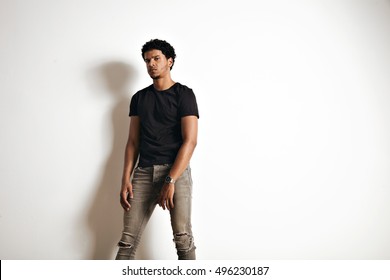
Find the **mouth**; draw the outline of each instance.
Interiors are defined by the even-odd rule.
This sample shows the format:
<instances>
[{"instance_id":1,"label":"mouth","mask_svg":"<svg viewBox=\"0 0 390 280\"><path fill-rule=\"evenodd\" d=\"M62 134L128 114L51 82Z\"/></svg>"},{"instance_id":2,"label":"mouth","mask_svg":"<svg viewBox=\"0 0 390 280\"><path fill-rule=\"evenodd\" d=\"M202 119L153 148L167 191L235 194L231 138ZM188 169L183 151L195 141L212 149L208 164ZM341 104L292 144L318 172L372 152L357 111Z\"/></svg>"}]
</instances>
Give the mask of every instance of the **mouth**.
<instances>
[{"instance_id":1,"label":"mouth","mask_svg":"<svg viewBox=\"0 0 390 280\"><path fill-rule=\"evenodd\" d=\"M157 69L149 69L149 72L148 72L151 78L152 77L153 79L159 76L158 71Z\"/></svg>"}]
</instances>

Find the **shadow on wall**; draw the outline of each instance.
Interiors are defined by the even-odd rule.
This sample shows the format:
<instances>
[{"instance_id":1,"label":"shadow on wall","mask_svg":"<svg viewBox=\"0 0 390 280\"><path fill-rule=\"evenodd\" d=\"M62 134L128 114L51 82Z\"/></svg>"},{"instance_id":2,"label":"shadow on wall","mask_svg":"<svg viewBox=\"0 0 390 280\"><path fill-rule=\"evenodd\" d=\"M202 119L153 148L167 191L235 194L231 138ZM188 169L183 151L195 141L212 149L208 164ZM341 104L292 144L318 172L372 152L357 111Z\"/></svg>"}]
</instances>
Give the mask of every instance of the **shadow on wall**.
<instances>
[{"instance_id":1,"label":"shadow on wall","mask_svg":"<svg viewBox=\"0 0 390 280\"><path fill-rule=\"evenodd\" d=\"M122 62L108 62L95 69L105 88L115 101L111 116L112 140L113 138L111 152L106 162L100 182L96 188L97 192L88 215L88 222L94 238L91 255L87 259L112 259L115 255L117 248L117 243L121 237L123 212L119 202L120 187L123 167L124 152L128 134L129 122L128 112L129 104L129 84L131 88L136 74L130 65ZM137 256L138 259L149 259L148 246L140 246ZM147 235L142 237L147 240Z\"/></svg>"}]
</instances>

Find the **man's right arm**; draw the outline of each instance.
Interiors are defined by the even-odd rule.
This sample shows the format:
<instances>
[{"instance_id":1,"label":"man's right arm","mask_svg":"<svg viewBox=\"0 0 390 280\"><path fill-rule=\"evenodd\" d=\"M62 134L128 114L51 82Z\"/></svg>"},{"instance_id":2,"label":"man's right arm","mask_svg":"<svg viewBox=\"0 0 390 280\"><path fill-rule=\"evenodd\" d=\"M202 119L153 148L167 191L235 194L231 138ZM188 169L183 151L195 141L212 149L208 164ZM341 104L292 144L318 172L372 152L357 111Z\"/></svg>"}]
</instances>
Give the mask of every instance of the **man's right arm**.
<instances>
[{"instance_id":1,"label":"man's right arm","mask_svg":"<svg viewBox=\"0 0 390 280\"><path fill-rule=\"evenodd\" d=\"M129 211L131 206L128 199L133 197L132 185L130 179L132 173L138 158L139 152L140 124L140 120L138 116L131 116L130 123L128 139L125 151L124 167L123 171L121 192L120 195L120 201L123 208L127 211Z\"/></svg>"}]
</instances>

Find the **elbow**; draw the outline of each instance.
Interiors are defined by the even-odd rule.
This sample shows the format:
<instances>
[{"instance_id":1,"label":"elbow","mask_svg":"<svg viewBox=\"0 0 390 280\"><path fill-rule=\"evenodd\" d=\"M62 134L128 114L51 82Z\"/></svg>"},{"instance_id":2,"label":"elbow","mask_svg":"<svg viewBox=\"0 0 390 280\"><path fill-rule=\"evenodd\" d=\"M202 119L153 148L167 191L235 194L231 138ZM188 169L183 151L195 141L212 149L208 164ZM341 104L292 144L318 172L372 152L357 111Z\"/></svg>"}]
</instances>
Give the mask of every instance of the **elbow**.
<instances>
[{"instance_id":1,"label":"elbow","mask_svg":"<svg viewBox=\"0 0 390 280\"><path fill-rule=\"evenodd\" d=\"M194 151L197 145L197 144L196 140L195 142L191 142L190 145L192 151Z\"/></svg>"},{"instance_id":2,"label":"elbow","mask_svg":"<svg viewBox=\"0 0 390 280\"><path fill-rule=\"evenodd\" d=\"M129 139L126 146L126 150L138 150L139 143L138 142L138 141L133 140Z\"/></svg>"},{"instance_id":3,"label":"elbow","mask_svg":"<svg viewBox=\"0 0 390 280\"><path fill-rule=\"evenodd\" d=\"M139 139L137 138L133 138L129 137L127 143L128 146L132 146L137 147L139 144Z\"/></svg>"},{"instance_id":4,"label":"elbow","mask_svg":"<svg viewBox=\"0 0 390 280\"><path fill-rule=\"evenodd\" d=\"M195 148L197 145L197 140L195 139L190 139L184 142L187 146L191 147L191 149L195 149Z\"/></svg>"}]
</instances>

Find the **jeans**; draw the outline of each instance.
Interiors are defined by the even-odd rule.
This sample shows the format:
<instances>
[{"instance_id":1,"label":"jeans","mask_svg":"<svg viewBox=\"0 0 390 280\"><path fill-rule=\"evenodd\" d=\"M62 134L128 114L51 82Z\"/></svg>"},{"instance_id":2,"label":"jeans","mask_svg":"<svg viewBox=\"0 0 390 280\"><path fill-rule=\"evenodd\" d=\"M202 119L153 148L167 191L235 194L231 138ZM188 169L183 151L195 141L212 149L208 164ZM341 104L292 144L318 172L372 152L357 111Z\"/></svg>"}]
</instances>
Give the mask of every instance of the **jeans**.
<instances>
[{"instance_id":1,"label":"jeans","mask_svg":"<svg viewBox=\"0 0 390 280\"><path fill-rule=\"evenodd\" d=\"M170 171L171 165L156 165L152 167L137 167L134 171L132 183L133 187L133 198L129 200L131 206L130 210L124 212L124 227L121 240L118 244L119 247L116 258L118 260L127 260L134 259L136 250L140 242L141 236L157 204L157 200L164 183L165 178ZM193 239L191 221L192 182L190 166L188 166L181 176L175 181L174 208L170 210L170 216L173 235L179 261L180 260L195 260L195 247Z\"/></svg>"}]
</instances>

